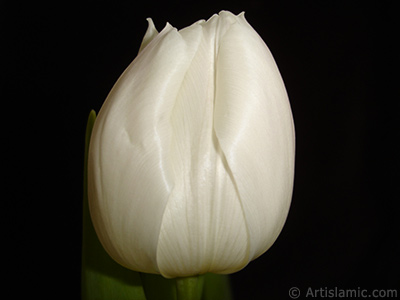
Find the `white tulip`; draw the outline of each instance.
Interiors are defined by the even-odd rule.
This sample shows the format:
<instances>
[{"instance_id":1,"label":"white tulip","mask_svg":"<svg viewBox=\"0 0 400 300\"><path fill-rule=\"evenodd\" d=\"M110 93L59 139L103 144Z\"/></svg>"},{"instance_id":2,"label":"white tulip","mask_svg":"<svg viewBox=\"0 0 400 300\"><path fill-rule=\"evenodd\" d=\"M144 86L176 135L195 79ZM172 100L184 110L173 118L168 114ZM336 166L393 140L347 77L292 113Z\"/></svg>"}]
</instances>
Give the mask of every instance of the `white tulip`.
<instances>
[{"instance_id":1,"label":"white tulip","mask_svg":"<svg viewBox=\"0 0 400 300\"><path fill-rule=\"evenodd\" d=\"M168 278L190 276L208 272L225 274L237 271L262 254L274 243L285 222L291 201L294 172L295 140L292 114L285 87L275 62L265 43L245 19L243 12L237 16L223 10L206 21L202 20L179 31L168 23L159 34L151 19L138 55L121 76L109 94L97 117L90 142L89 162L89 203L92 220L99 239L110 256L121 265L136 271L160 274Z\"/></svg>"}]
</instances>

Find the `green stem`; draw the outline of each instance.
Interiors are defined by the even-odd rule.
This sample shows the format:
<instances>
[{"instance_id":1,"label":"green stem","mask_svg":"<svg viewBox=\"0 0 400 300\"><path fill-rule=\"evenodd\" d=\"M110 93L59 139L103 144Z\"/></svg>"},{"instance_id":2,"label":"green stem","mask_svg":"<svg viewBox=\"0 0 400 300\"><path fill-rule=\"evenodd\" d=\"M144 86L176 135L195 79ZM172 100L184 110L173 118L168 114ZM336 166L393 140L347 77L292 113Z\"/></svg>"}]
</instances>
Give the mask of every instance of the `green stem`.
<instances>
[{"instance_id":1,"label":"green stem","mask_svg":"<svg viewBox=\"0 0 400 300\"><path fill-rule=\"evenodd\" d=\"M204 276L200 275L198 276L188 277L176 278L177 298L177 300L201 300L202 296L204 280Z\"/></svg>"}]
</instances>

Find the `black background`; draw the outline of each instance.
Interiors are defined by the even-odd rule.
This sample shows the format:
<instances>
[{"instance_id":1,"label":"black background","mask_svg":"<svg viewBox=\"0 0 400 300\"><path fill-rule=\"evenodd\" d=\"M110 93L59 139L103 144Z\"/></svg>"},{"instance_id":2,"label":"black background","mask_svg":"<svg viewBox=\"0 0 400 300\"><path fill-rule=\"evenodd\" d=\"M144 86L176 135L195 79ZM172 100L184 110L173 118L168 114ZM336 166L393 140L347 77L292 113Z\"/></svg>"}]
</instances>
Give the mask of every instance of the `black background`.
<instances>
[{"instance_id":1,"label":"black background","mask_svg":"<svg viewBox=\"0 0 400 300\"><path fill-rule=\"evenodd\" d=\"M147 25L146 18L151 16L160 31L168 21L176 28L183 28L200 19L206 19L223 9L238 13L245 10L247 19L268 45L279 67L290 98L296 129L296 172L292 206L285 226L277 241L268 252L231 277L236 299L287 299L290 287L299 287L303 297L309 288L397 289L400 294L399 255L398 199L391 191L396 185L397 158L388 160L397 137L390 131L392 118L383 116L386 108L395 110L386 88L396 81L387 72L385 62L397 37L387 33L394 23L390 12L395 8L379 2L357 2L318 1L308 2L262 1L248 0L241 3L233 1L164 2L86 2L75 5L70 2L47 2L43 4L1 3L3 54L2 64L3 162L7 167L2 213L3 233L3 264L9 266L5 272L9 283L5 288L19 294L38 295L43 299L79 299L80 283L80 268L83 144L87 115L92 108L98 111L112 86L137 53Z\"/></svg>"}]
</instances>

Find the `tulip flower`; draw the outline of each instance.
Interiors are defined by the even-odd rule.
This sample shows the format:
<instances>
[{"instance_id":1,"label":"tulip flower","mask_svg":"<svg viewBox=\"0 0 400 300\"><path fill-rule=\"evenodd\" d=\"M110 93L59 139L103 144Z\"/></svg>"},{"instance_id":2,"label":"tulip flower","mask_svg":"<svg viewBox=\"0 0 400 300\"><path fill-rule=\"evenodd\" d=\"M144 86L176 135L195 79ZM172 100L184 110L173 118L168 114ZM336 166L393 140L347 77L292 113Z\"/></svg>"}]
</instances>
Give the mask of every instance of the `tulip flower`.
<instances>
[{"instance_id":1,"label":"tulip flower","mask_svg":"<svg viewBox=\"0 0 400 300\"><path fill-rule=\"evenodd\" d=\"M98 237L108 254L121 265L131 270L162 275L167 278L183 277L207 273L228 274L238 271L270 248L282 230L291 202L294 172L295 137L292 114L284 84L275 62L265 43L246 20L243 13L236 16L229 12L223 11L206 21L202 20L179 31L168 23L159 34L151 19L138 55L121 76L109 94L96 119L91 137L88 164L88 185L90 214Z\"/></svg>"}]
</instances>

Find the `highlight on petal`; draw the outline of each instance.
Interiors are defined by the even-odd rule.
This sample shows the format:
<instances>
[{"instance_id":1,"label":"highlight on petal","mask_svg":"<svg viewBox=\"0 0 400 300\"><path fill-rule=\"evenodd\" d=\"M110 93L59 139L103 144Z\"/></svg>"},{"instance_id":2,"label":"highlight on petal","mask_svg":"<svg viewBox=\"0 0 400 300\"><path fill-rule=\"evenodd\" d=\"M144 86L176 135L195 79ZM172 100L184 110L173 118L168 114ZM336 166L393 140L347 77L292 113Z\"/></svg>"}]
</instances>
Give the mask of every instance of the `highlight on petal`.
<instances>
[{"instance_id":1,"label":"highlight on petal","mask_svg":"<svg viewBox=\"0 0 400 300\"><path fill-rule=\"evenodd\" d=\"M250 241L250 260L256 258L267 250L272 244L281 230L286 218L290 203L293 183L294 165L294 129L290 106L284 85L274 60L266 45L254 30L248 24L244 18L238 18L239 22L233 24L220 42L216 68L216 94L215 99L214 126L218 139L234 178L236 184L248 227Z\"/></svg>"},{"instance_id":2,"label":"highlight on petal","mask_svg":"<svg viewBox=\"0 0 400 300\"><path fill-rule=\"evenodd\" d=\"M237 192L224 157L214 131L215 51L215 29L217 22L192 25L179 32L186 41L190 42L188 33L195 30L200 32L200 43L184 78L171 115L172 133L170 156L174 179L174 184L163 217L157 253L157 260L160 272L165 277L187 276L206 272L223 273L231 273L245 266L248 260L248 240L246 224Z\"/></svg>"}]
</instances>

